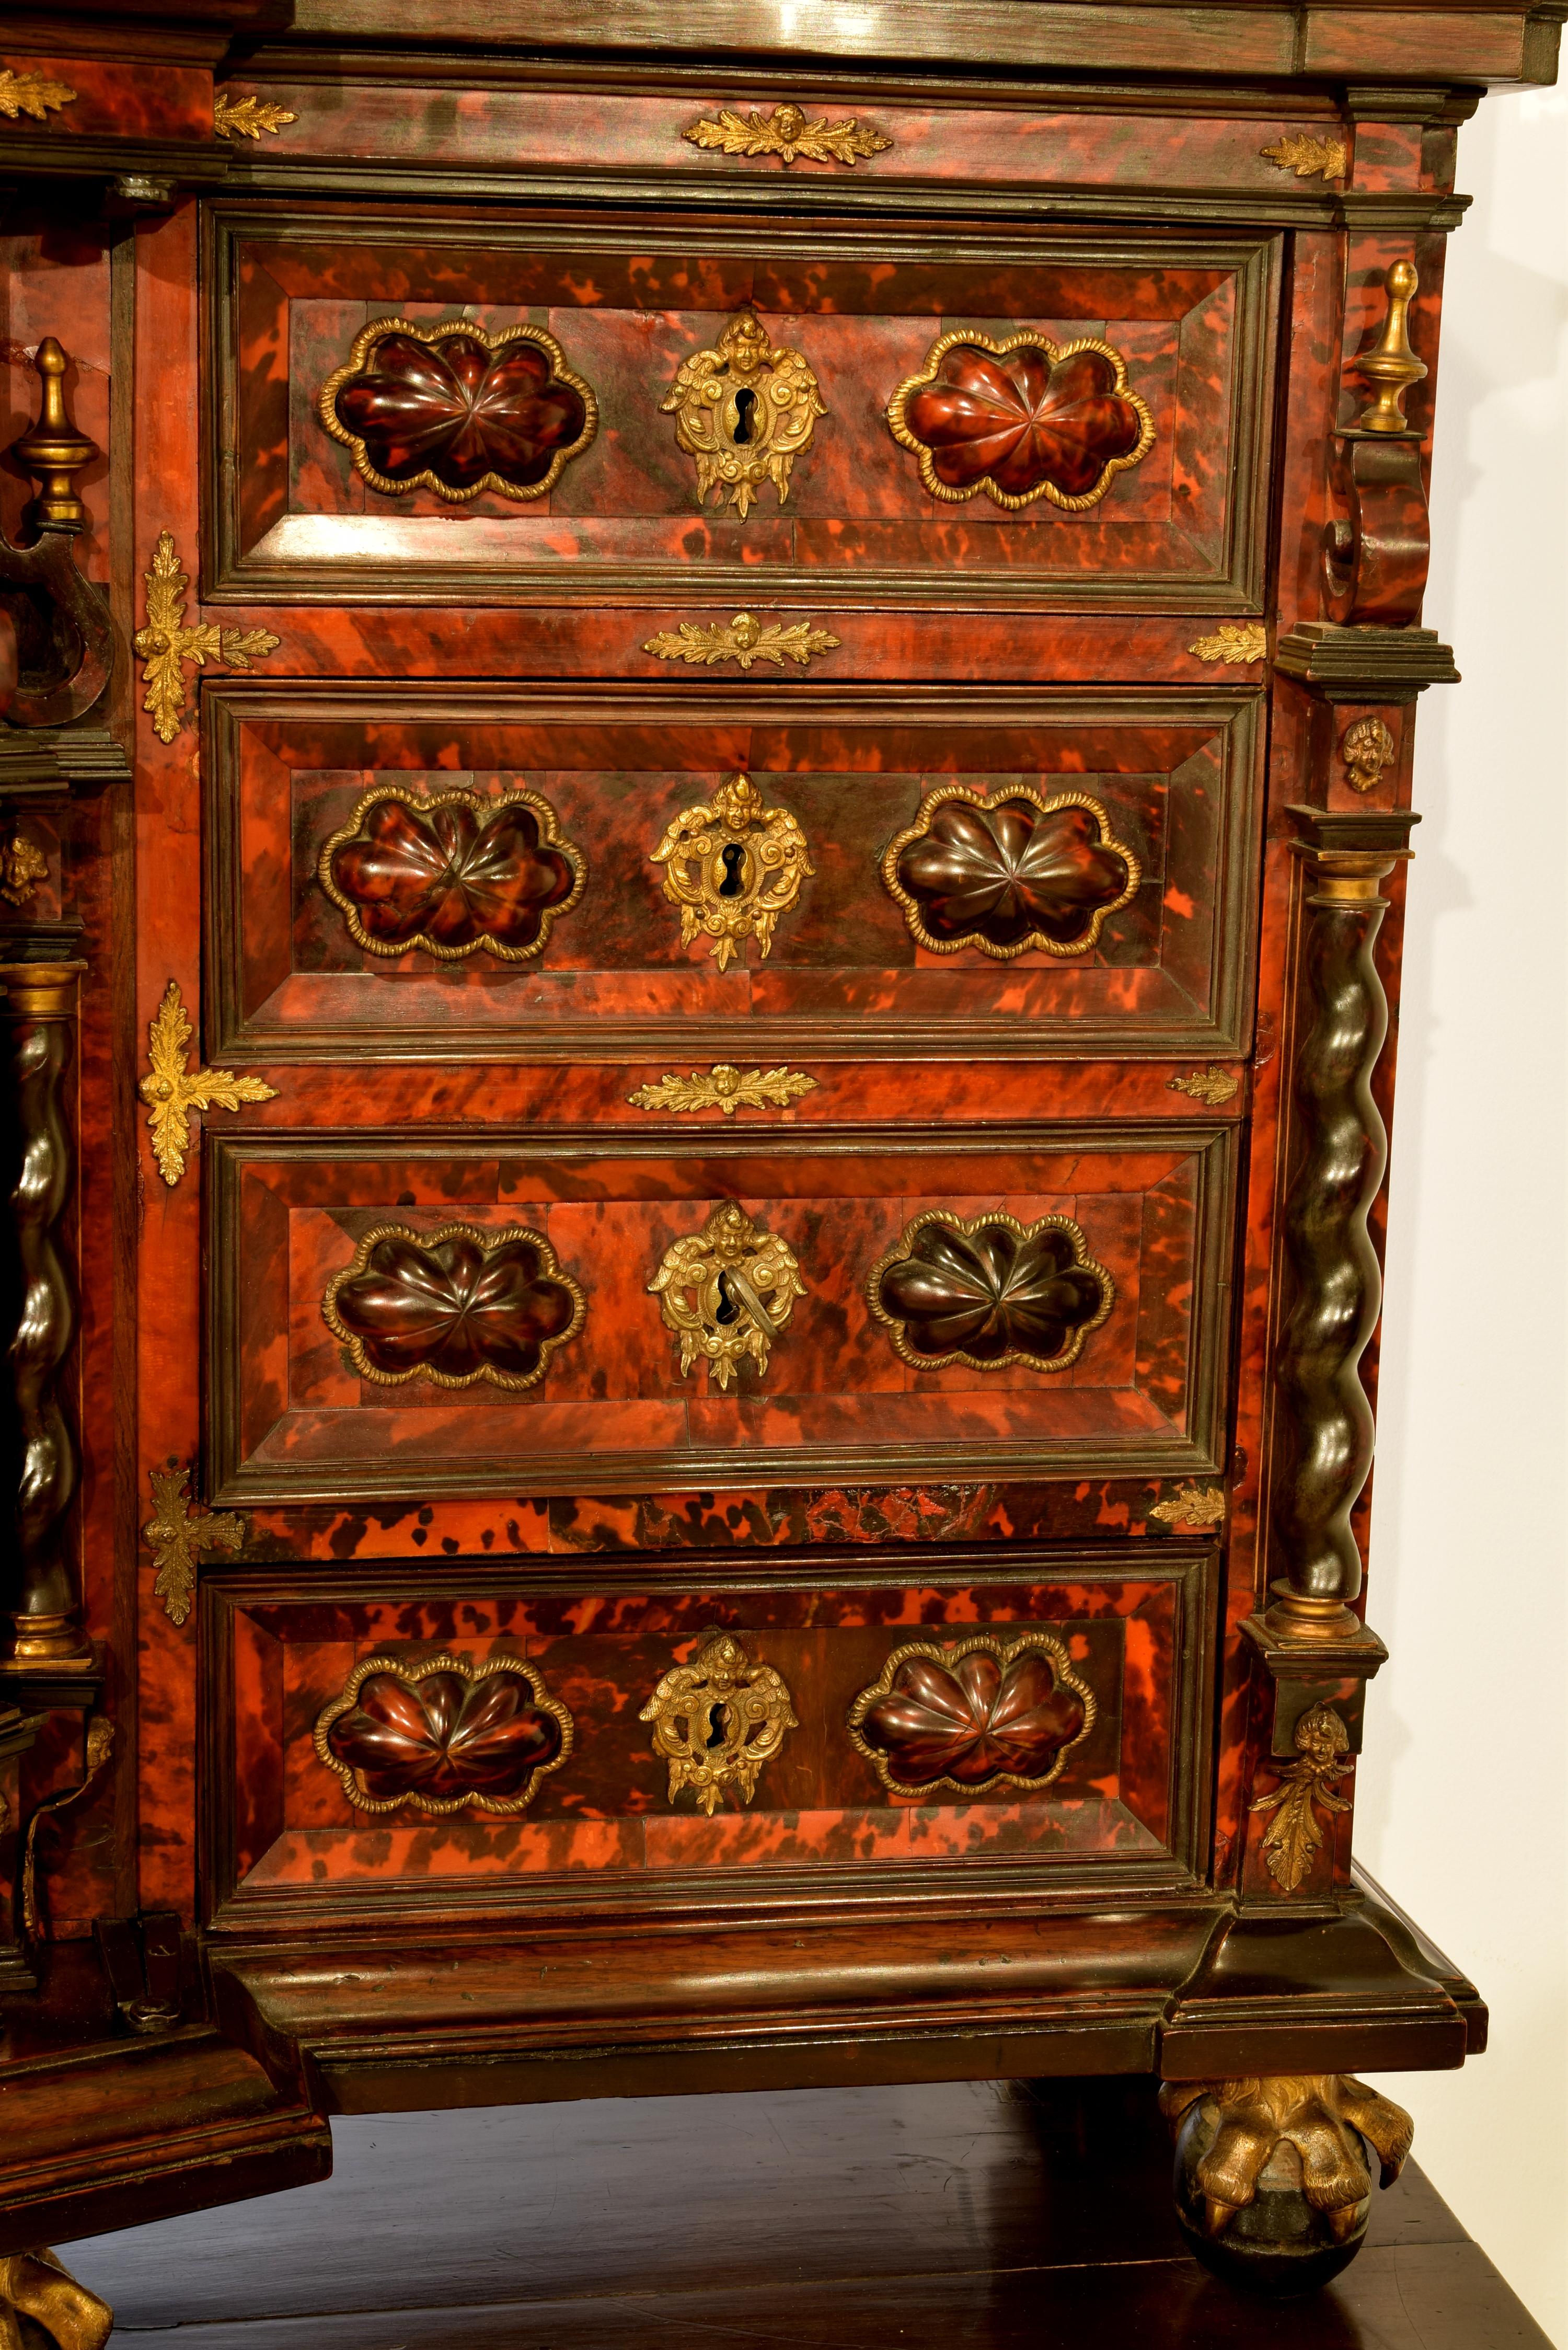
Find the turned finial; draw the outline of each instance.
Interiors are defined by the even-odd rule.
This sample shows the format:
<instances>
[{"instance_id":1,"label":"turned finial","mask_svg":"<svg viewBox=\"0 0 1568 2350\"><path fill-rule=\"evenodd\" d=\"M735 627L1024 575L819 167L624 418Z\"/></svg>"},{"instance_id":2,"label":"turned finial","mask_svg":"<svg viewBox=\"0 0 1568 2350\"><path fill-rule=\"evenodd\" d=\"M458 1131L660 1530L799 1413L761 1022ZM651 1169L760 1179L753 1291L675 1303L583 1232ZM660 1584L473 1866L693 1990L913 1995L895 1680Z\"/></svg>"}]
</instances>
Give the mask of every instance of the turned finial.
<instances>
[{"instance_id":1,"label":"turned finial","mask_svg":"<svg viewBox=\"0 0 1568 2350\"><path fill-rule=\"evenodd\" d=\"M85 505L75 492L74 477L99 454L97 443L76 428L67 410L63 381L69 359L57 340L50 335L38 345L35 362L43 388L37 423L10 445L13 457L37 482L39 494L29 510L38 527L80 531L88 520Z\"/></svg>"},{"instance_id":2,"label":"turned finial","mask_svg":"<svg viewBox=\"0 0 1568 2350\"><path fill-rule=\"evenodd\" d=\"M1355 362L1356 371L1377 386L1376 393L1357 420L1358 432L1407 435L1411 430L1404 412L1404 401L1409 389L1428 375L1427 366L1415 356L1408 338L1408 310L1420 283L1414 264L1401 260L1391 266L1385 280L1389 305L1382 336L1375 350Z\"/></svg>"}]
</instances>

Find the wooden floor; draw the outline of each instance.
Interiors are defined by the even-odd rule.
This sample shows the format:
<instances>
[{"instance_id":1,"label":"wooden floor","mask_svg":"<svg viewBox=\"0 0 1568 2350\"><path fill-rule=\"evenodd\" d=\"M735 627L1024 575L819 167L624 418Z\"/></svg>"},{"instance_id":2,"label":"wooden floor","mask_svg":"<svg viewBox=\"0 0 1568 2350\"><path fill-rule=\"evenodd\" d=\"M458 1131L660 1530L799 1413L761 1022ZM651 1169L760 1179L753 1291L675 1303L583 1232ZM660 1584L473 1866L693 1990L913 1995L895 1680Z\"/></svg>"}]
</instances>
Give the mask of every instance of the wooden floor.
<instances>
[{"instance_id":1,"label":"wooden floor","mask_svg":"<svg viewBox=\"0 0 1568 2350\"><path fill-rule=\"evenodd\" d=\"M1307 2303L1260 2305L1216 2283L1184 2252L1168 2213L1168 2148L1146 2082L997 2087L985 2085L659 2099L351 2119L335 2124L336 2174L328 2183L68 2247L67 2264L117 2309L116 2344L180 2326L180 2350L1163 2350L1268 2344L1270 2350L1552 2350L1543 2335L1418 2171L1377 2199L1369 2245L1340 2282Z\"/></svg>"}]
</instances>

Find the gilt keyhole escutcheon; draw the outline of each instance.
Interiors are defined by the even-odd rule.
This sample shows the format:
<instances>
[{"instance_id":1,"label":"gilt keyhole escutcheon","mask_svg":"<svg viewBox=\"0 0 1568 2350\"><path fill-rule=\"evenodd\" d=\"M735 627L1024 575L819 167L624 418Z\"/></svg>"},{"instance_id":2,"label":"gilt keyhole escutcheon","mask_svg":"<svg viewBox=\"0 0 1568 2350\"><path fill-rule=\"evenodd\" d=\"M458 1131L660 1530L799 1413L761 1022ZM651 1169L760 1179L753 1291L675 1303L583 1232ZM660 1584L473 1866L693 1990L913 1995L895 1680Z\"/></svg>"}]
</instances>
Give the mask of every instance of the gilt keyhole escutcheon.
<instances>
[{"instance_id":1,"label":"gilt keyhole escutcheon","mask_svg":"<svg viewBox=\"0 0 1568 2350\"><path fill-rule=\"evenodd\" d=\"M760 959L767 959L778 919L797 905L804 881L815 873L804 832L794 816L783 807L765 806L754 782L745 775L730 776L710 801L684 809L668 827L650 857L663 870L663 895L680 910L682 947L704 936L711 941L710 951L721 972L741 953L748 938L756 941Z\"/></svg>"},{"instance_id":2,"label":"gilt keyhole escutcheon","mask_svg":"<svg viewBox=\"0 0 1568 2350\"><path fill-rule=\"evenodd\" d=\"M680 1239L666 1251L649 1292L659 1296L665 1325L680 1340L680 1370L683 1378L701 1357L712 1364L714 1382L723 1390L743 1362L751 1361L759 1378L766 1372L773 1346L784 1333L796 1298L807 1295L796 1258L781 1236L761 1230L732 1200L715 1208L701 1232Z\"/></svg>"},{"instance_id":3,"label":"gilt keyhole escutcheon","mask_svg":"<svg viewBox=\"0 0 1568 2350\"><path fill-rule=\"evenodd\" d=\"M780 1751L785 1731L798 1726L788 1688L774 1667L754 1661L732 1635L714 1631L690 1663L675 1666L662 1677L639 1719L653 1726L653 1750L669 1766L669 1797L672 1804L685 1789L691 1789L698 1807L711 1817L724 1795L748 1805L753 1797L762 1766Z\"/></svg>"}]
</instances>

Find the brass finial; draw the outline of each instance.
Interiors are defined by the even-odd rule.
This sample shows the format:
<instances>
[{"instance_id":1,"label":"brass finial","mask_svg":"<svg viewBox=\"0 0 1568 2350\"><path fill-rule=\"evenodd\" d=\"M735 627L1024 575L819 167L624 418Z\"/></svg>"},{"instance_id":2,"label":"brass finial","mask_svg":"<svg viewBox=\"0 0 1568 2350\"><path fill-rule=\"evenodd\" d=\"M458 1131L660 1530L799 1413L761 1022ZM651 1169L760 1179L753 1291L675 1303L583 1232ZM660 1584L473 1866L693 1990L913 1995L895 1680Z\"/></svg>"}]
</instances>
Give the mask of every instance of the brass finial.
<instances>
[{"instance_id":1,"label":"brass finial","mask_svg":"<svg viewBox=\"0 0 1568 2350\"><path fill-rule=\"evenodd\" d=\"M1358 418L1357 431L1375 433L1405 434L1412 431L1404 414L1404 400L1409 389L1427 376L1428 367L1414 355L1408 337L1408 308L1419 286L1418 274L1412 262L1399 261L1389 269L1385 281L1389 305L1382 338L1374 351L1355 362L1355 370L1377 386L1376 395Z\"/></svg>"},{"instance_id":2,"label":"brass finial","mask_svg":"<svg viewBox=\"0 0 1568 2350\"><path fill-rule=\"evenodd\" d=\"M74 477L100 453L95 442L77 430L66 409L63 380L69 359L57 340L50 335L38 345L35 363L42 383L41 410L36 423L11 445L11 455L38 483L39 494L30 510L38 527L78 531L87 525L87 511L74 489Z\"/></svg>"}]
</instances>

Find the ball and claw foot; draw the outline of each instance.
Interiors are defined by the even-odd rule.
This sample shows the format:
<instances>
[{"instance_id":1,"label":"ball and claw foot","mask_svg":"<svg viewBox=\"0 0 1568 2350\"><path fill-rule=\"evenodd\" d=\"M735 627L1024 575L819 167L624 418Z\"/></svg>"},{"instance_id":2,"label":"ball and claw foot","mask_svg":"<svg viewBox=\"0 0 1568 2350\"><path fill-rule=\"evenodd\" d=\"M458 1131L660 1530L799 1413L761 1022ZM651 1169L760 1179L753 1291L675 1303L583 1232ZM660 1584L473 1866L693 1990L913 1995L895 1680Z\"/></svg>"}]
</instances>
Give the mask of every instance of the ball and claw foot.
<instances>
[{"instance_id":1,"label":"ball and claw foot","mask_svg":"<svg viewBox=\"0 0 1568 2350\"><path fill-rule=\"evenodd\" d=\"M1385 2189L1397 2178L1410 2150L1414 2124L1403 2110L1350 2075L1326 2074L1166 2084L1160 2091L1160 2107L1176 2137L1175 2191L1179 2223L1197 2257L1225 2280L1277 2296L1314 2291L1349 2264L1367 2231L1372 2182L1366 2152L1376 2153Z\"/></svg>"},{"instance_id":2,"label":"ball and claw foot","mask_svg":"<svg viewBox=\"0 0 1568 2350\"><path fill-rule=\"evenodd\" d=\"M50 2251L41 2250L0 2257L0 2350L36 2350L40 2332L58 2350L104 2350L114 2323L109 2306L75 2281Z\"/></svg>"}]
</instances>

